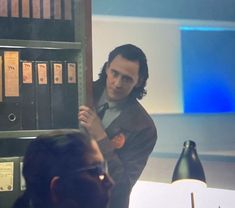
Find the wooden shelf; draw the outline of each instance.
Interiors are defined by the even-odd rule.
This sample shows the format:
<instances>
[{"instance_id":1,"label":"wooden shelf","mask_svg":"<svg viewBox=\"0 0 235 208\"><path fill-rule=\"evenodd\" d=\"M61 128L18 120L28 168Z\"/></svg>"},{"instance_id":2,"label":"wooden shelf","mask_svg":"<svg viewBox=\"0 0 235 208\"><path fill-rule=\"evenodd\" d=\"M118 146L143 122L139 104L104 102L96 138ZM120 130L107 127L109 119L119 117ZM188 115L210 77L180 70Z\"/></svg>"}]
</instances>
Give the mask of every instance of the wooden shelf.
<instances>
[{"instance_id":1,"label":"wooden shelf","mask_svg":"<svg viewBox=\"0 0 235 208\"><path fill-rule=\"evenodd\" d=\"M55 129L51 129L49 130L23 130L7 131L1 131L0 135L0 139L11 138L35 138L39 135L53 131Z\"/></svg>"}]
</instances>

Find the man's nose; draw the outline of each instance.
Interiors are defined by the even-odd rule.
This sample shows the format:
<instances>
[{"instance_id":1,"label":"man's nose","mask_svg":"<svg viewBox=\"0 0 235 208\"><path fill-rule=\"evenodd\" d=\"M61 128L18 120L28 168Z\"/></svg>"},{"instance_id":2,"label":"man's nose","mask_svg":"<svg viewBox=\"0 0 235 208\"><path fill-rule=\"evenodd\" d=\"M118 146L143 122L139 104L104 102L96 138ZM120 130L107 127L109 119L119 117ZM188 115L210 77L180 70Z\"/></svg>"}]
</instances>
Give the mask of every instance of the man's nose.
<instances>
[{"instance_id":1,"label":"man's nose","mask_svg":"<svg viewBox=\"0 0 235 208\"><path fill-rule=\"evenodd\" d=\"M123 77L120 76L116 77L116 78L114 83L115 87L121 87L122 85L122 78Z\"/></svg>"}]
</instances>

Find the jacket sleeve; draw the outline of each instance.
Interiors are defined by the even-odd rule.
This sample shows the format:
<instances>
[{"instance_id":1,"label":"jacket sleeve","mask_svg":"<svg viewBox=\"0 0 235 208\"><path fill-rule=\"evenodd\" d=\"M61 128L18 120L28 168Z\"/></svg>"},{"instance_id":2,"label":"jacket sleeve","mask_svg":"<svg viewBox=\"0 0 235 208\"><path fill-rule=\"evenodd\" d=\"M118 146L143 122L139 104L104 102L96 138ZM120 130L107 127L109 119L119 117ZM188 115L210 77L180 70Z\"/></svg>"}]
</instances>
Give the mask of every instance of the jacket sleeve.
<instances>
[{"instance_id":1,"label":"jacket sleeve","mask_svg":"<svg viewBox=\"0 0 235 208\"><path fill-rule=\"evenodd\" d=\"M122 149L114 149L111 142L109 138L106 138L100 141L99 144L101 150L106 160L108 161L110 173L116 183L118 183L121 181L125 181L125 183L129 183L129 186L132 187L141 174L145 166L149 156L153 149L155 145L157 137L157 134L155 126L152 125L148 126L143 127L145 128L133 130L126 133L126 142Z\"/></svg>"},{"instance_id":2,"label":"jacket sleeve","mask_svg":"<svg viewBox=\"0 0 235 208\"><path fill-rule=\"evenodd\" d=\"M120 154L120 158L125 168L125 174L128 179L130 182L131 187L133 186L141 174L154 147L156 142L157 136L156 130L155 127L150 126L139 131L131 133L128 140L127 139L126 149L122 149L122 154Z\"/></svg>"}]
</instances>

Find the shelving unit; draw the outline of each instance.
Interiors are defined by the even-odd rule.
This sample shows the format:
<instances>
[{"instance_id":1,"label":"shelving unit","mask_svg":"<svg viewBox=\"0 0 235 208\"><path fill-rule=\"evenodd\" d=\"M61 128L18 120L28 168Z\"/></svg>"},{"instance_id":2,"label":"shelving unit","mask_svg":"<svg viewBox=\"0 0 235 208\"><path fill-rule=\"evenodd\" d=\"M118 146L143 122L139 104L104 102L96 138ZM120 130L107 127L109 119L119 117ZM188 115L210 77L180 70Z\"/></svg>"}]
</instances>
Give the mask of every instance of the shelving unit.
<instances>
[{"instance_id":1,"label":"shelving unit","mask_svg":"<svg viewBox=\"0 0 235 208\"><path fill-rule=\"evenodd\" d=\"M92 89L91 85L92 81L92 54L91 31L91 0L50 0L28 1L29 17L23 17L23 10L25 1L13 1L18 2L18 6L13 5L12 0L4 0L0 2L7 4L7 13L0 9L0 26L6 30L0 30L0 52L7 51L19 51L21 56L20 59L24 60L39 61L52 61L75 62L77 70L78 102L78 106L84 104L90 105ZM0 138L36 136L46 131L50 131L54 127L46 129L31 129L29 130L21 128L16 128L0 130ZM34 2L40 2L40 10L36 13L35 12ZM15 8L18 8L18 12L15 12L16 16L12 16L12 10L16 11ZM0 90L4 91L4 83L0 86ZM71 15L66 20L66 13ZM67 111L70 109L61 109L61 111ZM34 13L39 15L38 17L35 17ZM49 16L44 14L45 10ZM68 8L67 4L72 4ZM49 7L49 9L43 7L45 6ZM59 18L55 16L59 14ZM1 108L0 110L0 117L1 115ZM2 70L4 70L3 65Z\"/></svg>"},{"instance_id":2,"label":"shelving unit","mask_svg":"<svg viewBox=\"0 0 235 208\"><path fill-rule=\"evenodd\" d=\"M0 76L0 117L0 207L10 208L15 200L23 192L22 177L20 168L22 165L22 158L30 141L39 135L57 128L68 128L62 120L57 120L56 114L52 114L52 108L64 116L63 112L70 112L69 116L65 122L72 120L70 128L79 128L77 117L78 106L83 104L90 105L92 101L91 99L92 89L92 66L91 21L91 0L4 0L0 0ZM39 64L45 63L49 72L46 69L48 91L41 91L41 100L49 101L50 109L50 115L48 127L38 125L40 114L37 107L43 104L38 97L39 85L41 81L39 70ZM5 73L9 73L9 69L13 66L16 70L17 84L8 81L8 86L5 85ZM32 75L32 81L26 86L23 72L25 69L23 63L30 63ZM35 125L35 127L25 128L22 121L25 114L29 115ZM35 114L31 115L31 112L25 104L24 99L33 96L28 104L32 104ZM13 86L17 85L18 92L13 95L9 95L9 88L6 94L7 87L11 87L11 83ZM72 97L70 104L66 101L63 105L56 105L62 101L67 97ZM56 88L57 92L53 89L62 76L61 87ZM54 63L63 67L59 68L60 75L57 75ZM14 117L10 119L12 102L15 111L11 113ZM42 92L46 92L48 97L44 97ZM11 51L15 57L12 62ZM6 58L5 51L10 52ZM53 96L55 96L55 100L51 101ZM9 104L10 108L4 108ZM72 70L68 69L70 64ZM67 86L64 89L63 84ZM5 127L5 121L8 122ZM60 100L57 101L58 95Z\"/></svg>"}]
</instances>

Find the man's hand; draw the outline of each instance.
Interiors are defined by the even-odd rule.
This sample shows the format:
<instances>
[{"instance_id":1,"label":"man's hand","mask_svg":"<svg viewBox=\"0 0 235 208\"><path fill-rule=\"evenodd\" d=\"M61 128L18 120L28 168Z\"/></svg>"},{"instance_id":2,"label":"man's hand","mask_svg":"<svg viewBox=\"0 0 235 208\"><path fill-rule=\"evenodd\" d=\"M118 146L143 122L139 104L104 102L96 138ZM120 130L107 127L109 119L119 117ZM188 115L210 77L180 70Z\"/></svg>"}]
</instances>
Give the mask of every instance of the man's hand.
<instances>
[{"instance_id":1,"label":"man's hand","mask_svg":"<svg viewBox=\"0 0 235 208\"><path fill-rule=\"evenodd\" d=\"M94 111L90 108L86 106L80 106L79 112L78 114L78 118L80 122L81 126L83 126L87 131L89 135L97 141L101 140L107 137L107 135L102 125L101 121L97 115L95 111Z\"/></svg>"}]
</instances>

